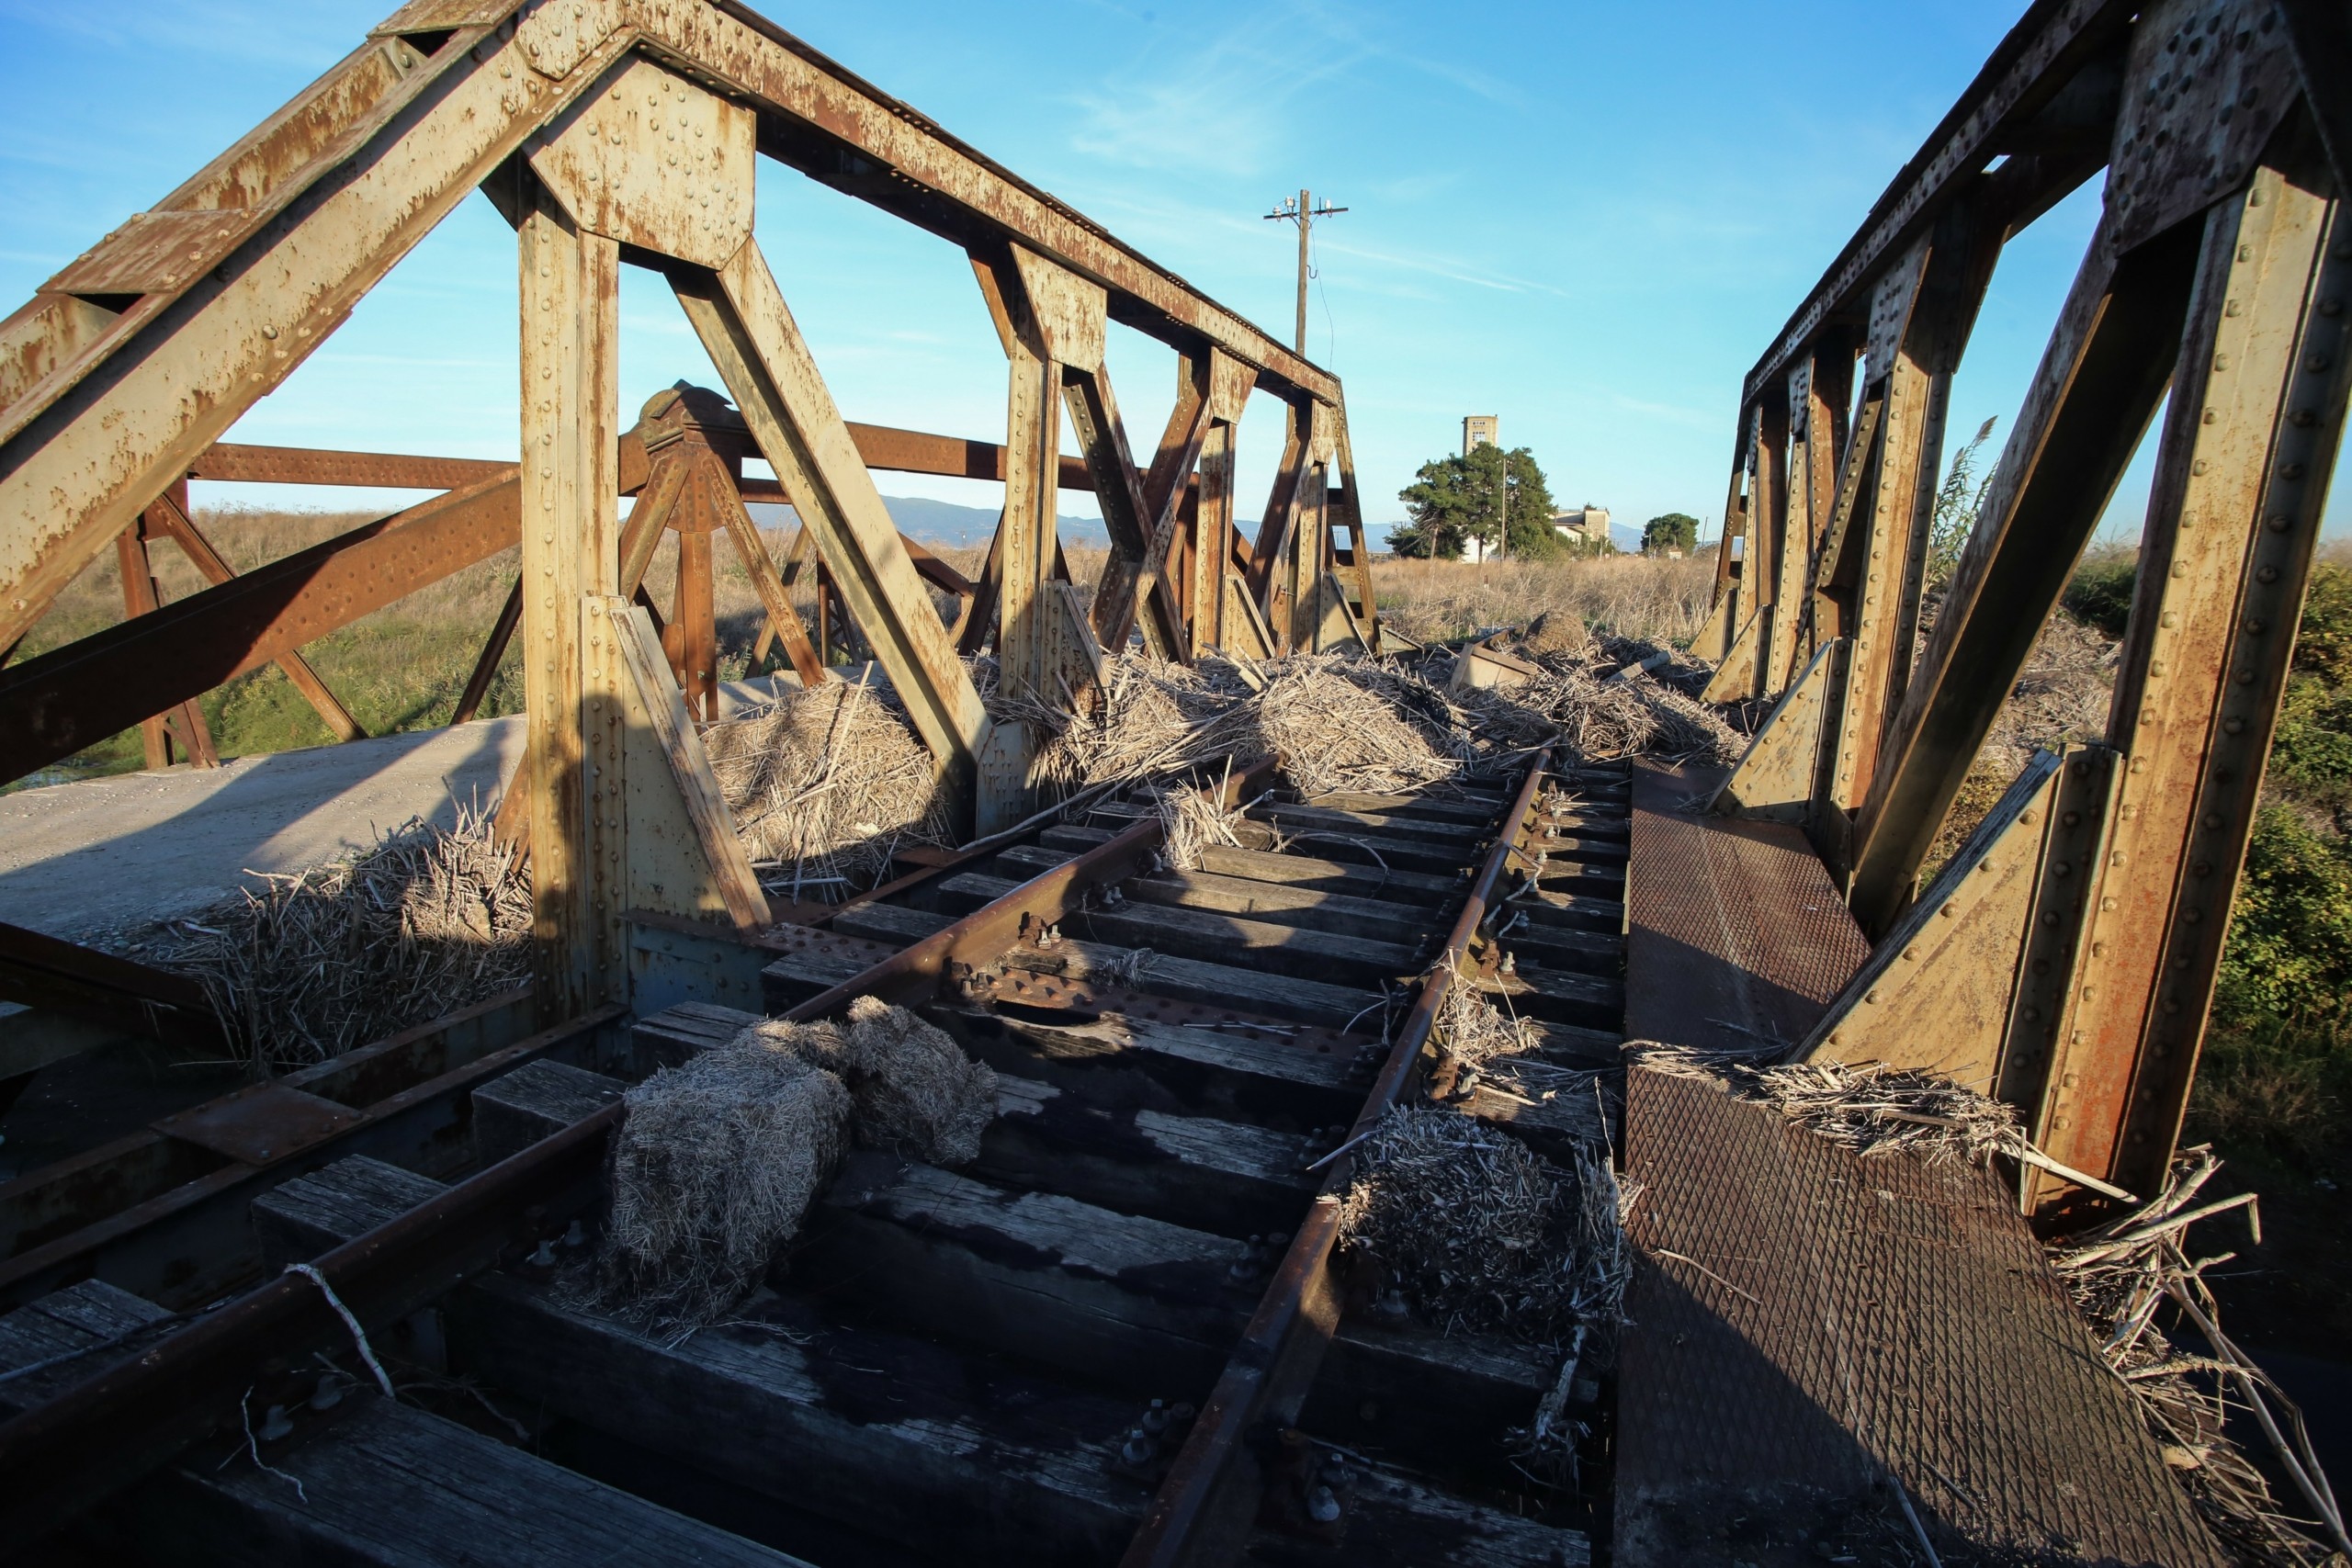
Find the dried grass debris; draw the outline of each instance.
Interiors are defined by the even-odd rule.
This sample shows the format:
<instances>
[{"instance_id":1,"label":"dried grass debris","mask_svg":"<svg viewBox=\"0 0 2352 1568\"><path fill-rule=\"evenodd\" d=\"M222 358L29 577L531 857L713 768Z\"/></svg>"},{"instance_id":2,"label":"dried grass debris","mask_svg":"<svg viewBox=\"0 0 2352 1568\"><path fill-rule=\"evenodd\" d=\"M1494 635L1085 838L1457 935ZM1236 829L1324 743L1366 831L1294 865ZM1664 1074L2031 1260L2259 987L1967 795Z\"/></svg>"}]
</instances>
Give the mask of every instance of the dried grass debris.
<instances>
[{"instance_id":1,"label":"dried grass debris","mask_svg":"<svg viewBox=\"0 0 2352 1568\"><path fill-rule=\"evenodd\" d=\"M948 1034L905 1010L867 996L852 1001L845 1032L847 1077L856 1109L856 1132L862 1144L907 1150L932 1164L950 1168L967 1165L978 1156L981 1137L997 1112L997 1077L991 1068L968 1057Z\"/></svg>"},{"instance_id":2,"label":"dried grass debris","mask_svg":"<svg viewBox=\"0 0 2352 1568\"><path fill-rule=\"evenodd\" d=\"M2023 1143L2014 1108L1932 1073L1872 1064L1815 1062L1766 1065L1756 1060L1675 1046L1649 1045L1640 1048L1637 1062L1649 1071L1727 1083L1741 1097L1770 1106L1786 1119L1864 1157L1907 1152L1933 1165L1962 1160L1982 1166L1996 1154L2016 1155Z\"/></svg>"},{"instance_id":3,"label":"dried grass debris","mask_svg":"<svg viewBox=\"0 0 2352 1568\"><path fill-rule=\"evenodd\" d=\"M978 1157L982 1134L997 1113L997 1079L993 1069L968 1057L948 1034L910 1011L869 996L853 999L844 1022L804 1024L767 1019L749 1026L739 1039L791 1055L835 1075L850 1091L854 1108L852 1130L860 1145L905 1153L932 1165L956 1168Z\"/></svg>"},{"instance_id":4,"label":"dried grass debris","mask_svg":"<svg viewBox=\"0 0 2352 1568\"><path fill-rule=\"evenodd\" d=\"M1402 793L1450 779L1462 770L1462 760L1433 742L1449 737L1446 728L1423 707L1399 703L1408 683L1376 665L1326 656L1299 656L1267 666L1274 672L1255 705L1256 728L1293 784L1309 796L1337 792ZM1442 705L1442 694L1428 700Z\"/></svg>"},{"instance_id":5,"label":"dried grass debris","mask_svg":"<svg viewBox=\"0 0 2352 1568\"><path fill-rule=\"evenodd\" d=\"M2105 1361L2132 1392L2169 1467L2211 1527L2247 1562L2280 1568L2314 1568L2352 1551L2338 1506L2295 1405L2221 1327L2220 1309L2203 1273L2236 1256L2191 1258L2186 1238L2192 1224L2227 1215L2245 1221L2259 1242L2258 1210L2252 1193L2199 1204L2199 1193L2222 1167L2210 1146L2196 1146L2177 1156L2163 1192L2153 1201L2049 1248L2052 1266L2098 1340ZM2299 1518L2286 1513L2261 1472L2225 1430L2233 1409L2255 1416L2310 1517Z\"/></svg>"},{"instance_id":6,"label":"dried grass debris","mask_svg":"<svg viewBox=\"0 0 2352 1568\"><path fill-rule=\"evenodd\" d=\"M614 1138L611 1162L612 1208L595 1264L593 1297L629 1319L661 1329L693 1329L717 1320L759 1283L777 1250L797 1233L808 1207L843 1152L854 1100L839 1077L808 1059L835 1048L808 1040L783 1041L777 1029L838 1034L831 1025L769 1025L658 1073L627 1091L625 1121Z\"/></svg>"},{"instance_id":7,"label":"dried grass debris","mask_svg":"<svg viewBox=\"0 0 2352 1568\"><path fill-rule=\"evenodd\" d=\"M704 728L702 741L743 844L767 887L797 897L813 889L837 889L878 879L904 843L949 844L950 821L932 756L891 699L864 684L829 680L811 689L778 685L778 699L767 709Z\"/></svg>"},{"instance_id":8,"label":"dried grass debris","mask_svg":"<svg viewBox=\"0 0 2352 1568\"><path fill-rule=\"evenodd\" d=\"M496 843L487 817L462 809L451 829L412 819L356 856L294 874L266 875L264 886L170 924L161 932L157 962L193 977L205 988L238 1057L266 1075L312 1065L521 985L530 977L531 889L520 849Z\"/></svg>"},{"instance_id":9,"label":"dried grass debris","mask_svg":"<svg viewBox=\"0 0 2352 1568\"><path fill-rule=\"evenodd\" d=\"M1616 1187L1605 1152L1597 1146L1571 1171L1544 1158L1508 1134L1454 1111L1432 1107L1396 1107L1353 1150L1352 1179L1340 1213L1340 1243L1349 1258L1375 1273L1385 1298L1398 1300L1445 1331L1487 1329L1545 1347L1564 1345L1579 1323L1614 1323L1631 1267Z\"/></svg>"}]
</instances>

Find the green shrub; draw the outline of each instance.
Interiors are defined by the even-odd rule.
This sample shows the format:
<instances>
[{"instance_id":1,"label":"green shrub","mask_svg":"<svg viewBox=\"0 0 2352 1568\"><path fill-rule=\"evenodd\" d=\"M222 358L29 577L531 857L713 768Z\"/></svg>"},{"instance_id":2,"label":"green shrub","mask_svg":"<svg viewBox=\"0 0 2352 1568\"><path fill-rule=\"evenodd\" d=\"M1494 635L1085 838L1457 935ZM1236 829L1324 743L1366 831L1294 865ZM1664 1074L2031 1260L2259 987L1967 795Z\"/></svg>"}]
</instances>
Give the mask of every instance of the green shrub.
<instances>
[{"instance_id":1,"label":"green shrub","mask_svg":"<svg viewBox=\"0 0 2352 1568\"><path fill-rule=\"evenodd\" d=\"M2323 561L2315 567L2300 624L2293 666L2297 671L2312 675L2335 689L2352 686L2352 570L2332 561Z\"/></svg>"},{"instance_id":2,"label":"green shrub","mask_svg":"<svg viewBox=\"0 0 2352 1568\"><path fill-rule=\"evenodd\" d=\"M2119 638L2123 635L2137 578L2137 552L2120 551L2097 553L2082 561L2061 599L2064 608L2079 620L2098 627L2108 637Z\"/></svg>"},{"instance_id":3,"label":"green shrub","mask_svg":"<svg viewBox=\"0 0 2352 1568\"><path fill-rule=\"evenodd\" d=\"M2316 1024L2344 1016L2346 990L2352 990L2352 849L2341 836L2314 829L2290 808L2273 806L2257 813L2220 978L2215 1014L2226 1023L2243 1027L2265 1019Z\"/></svg>"}]
</instances>

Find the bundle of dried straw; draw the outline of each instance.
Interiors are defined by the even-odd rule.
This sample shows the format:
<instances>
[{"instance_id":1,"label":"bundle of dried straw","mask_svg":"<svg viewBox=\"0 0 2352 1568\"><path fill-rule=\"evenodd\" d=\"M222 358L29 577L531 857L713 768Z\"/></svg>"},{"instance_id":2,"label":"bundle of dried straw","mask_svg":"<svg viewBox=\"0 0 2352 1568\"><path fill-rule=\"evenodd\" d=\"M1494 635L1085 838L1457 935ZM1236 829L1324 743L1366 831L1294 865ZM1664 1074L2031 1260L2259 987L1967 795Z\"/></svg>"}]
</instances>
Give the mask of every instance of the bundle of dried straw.
<instances>
[{"instance_id":1,"label":"bundle of dried straw","mask_svg":"<svg viewBox=\"0 0 2352 1568\"><path fill-rule=\"evenodd\" d=\"M886 872L896 851L905 843L946 844L949 829L944 798L932 757L891 699L864 684L828 681L809 690L779 686L779 699L769 709L705 728L702 740L746 849L768 886L797 897L813 888L838 890L854 881L868 882Z\"/></svg>"},{"instance_id":2,"label":"bundle of dried straw","mask_svg":"<svg viewBox=\"0 0 2352 1568\"><path fill-rule=\"evenodd\" d=\"M484 817L462 810L452 830L412 820L356 857L292 874L267 876L262 891L246 893L165 928L161 963L197 977L209 995L239 1056L265 1074L313 1064L518 986L526 980L532 914L529 882L518 849L495 843Z\"/></svg>"}]
</instances>

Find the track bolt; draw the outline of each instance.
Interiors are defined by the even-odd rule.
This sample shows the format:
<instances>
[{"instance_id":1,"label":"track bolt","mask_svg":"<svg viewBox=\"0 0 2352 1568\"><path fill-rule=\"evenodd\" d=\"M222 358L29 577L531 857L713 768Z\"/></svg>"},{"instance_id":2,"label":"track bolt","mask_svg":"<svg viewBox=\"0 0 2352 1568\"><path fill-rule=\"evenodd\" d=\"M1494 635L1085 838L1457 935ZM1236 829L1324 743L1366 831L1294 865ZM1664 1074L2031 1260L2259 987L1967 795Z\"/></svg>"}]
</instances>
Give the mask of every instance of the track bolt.
<instances>
[{"instance_id":1,"label":"track bolt","mask_svg":"<svg viewBox=\"0 0 2352 1568\"><path fill-rule=\"evenodd\" d=\"M567 1250L577 1250L586 1244L586 1235L583 1222L576 1217L569 1224L560 1244Z\"/></svg>"},{"instance_id":2,"label":"track bolt","mask_svg":"<svg viewBox=\"0 0 2352 1568\"><path fill-rule=\"evenodd\" d=\"M308 1402L308 1407L314 1412L322 1412L332 1409L341 1403L343 1396L342 1382L333 1374L321 1376Z\"/></svg>"},{"instance_id":3,"label":"track bolt","mask_svg":"<svg viewBox=\"0 0 2352 1568\"><path fill-rule=\"evenodd\" d=\"M1141 1429L1154 1437L1165 1431L1169 1426L1170 1418L1164 1400L1154 1398L1141 1420Z\"/></svg>"},{"instance_id":4,"label":"track bolt","mask_svg":"<svg viewBox=\"0 0 2352 1568\"><path fill-rule=\"evenodd\" d=\"M283 1404L272 1404L267 1407L264 1420L258 1429L257 1435L260 1439L267 1441L278 1441L291 1435L294 1427Z\"/></svg>"},{"instance_id":5,"label":"track bolt","mask_svg":"<svg viewBox=\"0 0 2352 1568\"><path fill-rule=\"evenodd\" d=\"M1382 1317L1394 1321L1401 1321L1409 1315L1408 1308L1401 1292L1393 1290L1382 1292L1375 1302L1374 1309Z\"/></svg>"},{"instance_id":6,"label":"track bolt","mask_svg":"<svg viewBox=\"0 0 2352 1568\"><path fill-rule=\"evenodd\" d=\"M1307 1513L1317 1523L1329 1524L1339 1520L1342 1511L1340 1500L1329 1485L1318 1484L1312 1489L1307 1501Z\"/></svg>"},{"instance_id":7,"label":"track bolt","mask_svg":"<svg viewBox=\"0 0 2352 1568\"><path fill-rule=\"evenodd\" d=\"M1515 953L1506 953L1501 959L1500 972L1505 975L1516 975L1516 969Z\"/></svg>"},{"instance_id":8,"label":"track bolt","mask_svg":"<svg viewBox=\"0 0 2352 1568\"><path fill-rule=\"evenodd\" d=\"M1157 1454L1157 1445L1149 1434L1140 1426L1130 1430L1120 1451L1120 1457L1126 1463L1138 1466L1148 1463Z\"/></svg>"},{"instance_id":9,"label":"track bolt","mask_svg":"<svg viewBox=\"0 0 2352 1568\"><path fill-rule=\"evenodd\" d=\"M552 1269L558 1262L550 1238L542 1238L537 1247L529 1256L526 1261L531 1266L543 1269Z\"/></svg>"}]
</instances>

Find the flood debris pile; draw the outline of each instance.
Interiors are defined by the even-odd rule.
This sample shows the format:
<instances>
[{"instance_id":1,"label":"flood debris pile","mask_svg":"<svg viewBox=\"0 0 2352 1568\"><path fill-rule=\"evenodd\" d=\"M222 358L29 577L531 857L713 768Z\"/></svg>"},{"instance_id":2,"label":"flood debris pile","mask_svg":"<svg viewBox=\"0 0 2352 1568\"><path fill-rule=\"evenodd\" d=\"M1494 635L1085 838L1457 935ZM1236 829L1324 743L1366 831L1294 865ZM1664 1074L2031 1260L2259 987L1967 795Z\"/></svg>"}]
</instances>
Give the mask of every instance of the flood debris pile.
<instances>
[{"instance_id":1,"label":"flood debris pile","mask_svg":"<svg viewBox=\"0 0 2352 1568\"><path fill-rule=\"evenodd\" d=\"M780 1249L797 1234L807 1211L852 1142L952 1168L972 1161L997 1107L995 1073L967 1057L946 1034L903 1010L866 996L854 1000L842 1021L759 1021L728 1043L659 1072L629 1089L611 1159L612 1208L586 1294L603 1305L662 1331L691 1330L718 1319L758 1284Z\"/></svg>"},{"instance_id":2,"label":"flood debris pile","mask_svg":"<svg viewBox=\"0 0 2352 1568\"><path fill-rule=\"evenodd\" d=\"M769 890L799 898L865 885L883 875L901 845L949 843L946 804L931 755L885 691L861 683L828 681L808 690L777 683L778 700L767 709L705 727L701 739L746 850Z\"/></svg>"},{"instance_id":3,"label":"flood debris pile","mask_svg":"<svg viewBox=\"0 0 2352 1568\"><path fill-rule=\"evenodd\" d=\"M1449 706L1439 691L1397 668L1331 655L1309 655L1281 661L1256 703L1256 728L1266 754L1273 755L1289 781L1307 795L1337 792L1404 793L1445 780L1465 770Z\"/></svg>"},{"instance_id":4,"label":"flood debris pile","mask_svg":"<svg viewBox=\"0 0 2352 1568\"><path fill-rule=\"evenodd\" d=\"M911 1012L867 995L852 1000L844 1024L795 1024L771 1020L753 1026L746 1033L837 1075L853 1096L853 1132L859 1145L899 1152L933 1165L955 1168L978 1158L981 1137L997 1111L997 1078L992 1069L969 1058L945 1032L925 1022Z\"/></svg>"},{"instance_id":5,"label":"flood debris pile","mask_svg":"<svg viewBox=\"0 0 2352 1568\"><path fill-rule=\"evenodd\" d=\"M2222 1166L2209 1145L2182 1150L2159 1197L2051 1249L2052 1266L2096 1336L2107 1363L2132 1389L2171 1468L2215 1530L2249 1562L2295 1568L2341 1561L2350 1551L2338 1506L2294 1404L2224 1331L2205 1272L2237 1257L2233 1251L2198 1258L2188 1250L2188 1233L2199 1222L2236 1221L2260 1241L2258 1205L2252 1192L2199 1203L2200 1193ZM2223 1428L2234 1409L2270 1444L2292 1491L2283 1501Z\"/></svg>"},{"instance_id":6,"label":"flood debris pile","mask_svg":"<svg viewBox=\"0 0 2352 1568\"><path fill-rule=\"evenodd\" d=\"M1555 1349L1567 1346L1581 1326L1614 1323L1631 1267L1605 1146L1579 1152L1573 1169L1554 1164L1504 1132L1448 1108L1421 1106L1392 1108L1353 1153L1352 1179L1340 1217L1343 1257L1372 1280L1381 1313L1412 1314L1445 1331L1484 1330Z\"/></svg>"},{"instance_id":7,"label":"flood debris pile","mask_svg":"<svg viewBox=\"0 0 2352 1568\"><path fill-rule=\"evenodd\" d=\"M1932 1165L1962 1160L1982 1166L1997 1154L2015 1156L2023 1142L2015 1109L1934 1073L1871 1064L1809 1062L1769 1065L1683 1048L1652 1045L1641 1051L1641 1065L1651 1071L1727 1082L1741 1097L1770 1106L1788 1120L1860 1156L1910 1154Z\"/></svg>"},{"instance_id":8,"label":"flood debris pile","mask_svg":"<svg viewBox=\"0 0 2352 1568\"><path fill-rule=\"evenodd\" d=\"M266 876L264 886L170 923L159 934L158 963L193 976L204 987L238 1056L265 1076L315 1064L522 985L529 978L530 885L520 848L496 843L486 818L463 810L451 829L412 819L357 855L291 874Z\"/></svg>"},{"instance_id":9,"label":"flood debris pile","mask_svg":"<svg viewBox=\"0 0 2352 1568\"><path fill-rule=\"evenodd\" d=\"M1709 672L1706 667L1655 644L1588 636L1578 643L1559 636L1530 637L1520 643L1521 670L1510 671L1494 684L1457 690L1452 694L1470 720L1471 732L1490 750L1525 750L1557 734L1577 759L1590 763L1643 755L1670 761L1730 766L1743 754L1748 739L1716 709L1693 695Z\"/></svg>"}]
</instances>

